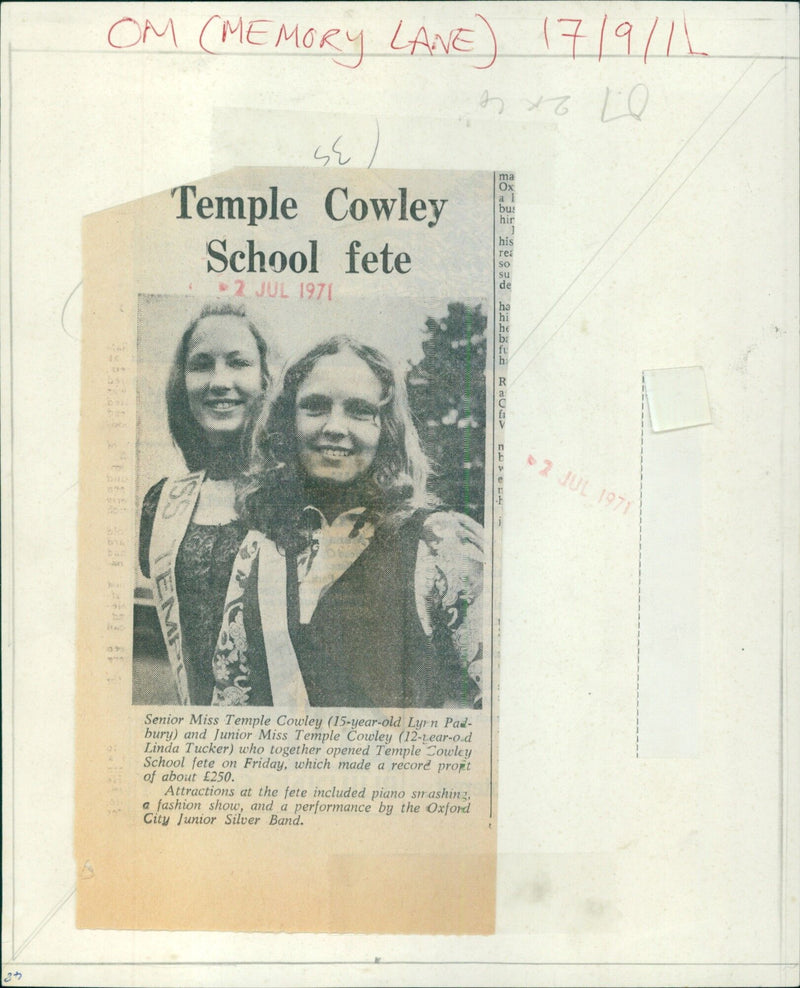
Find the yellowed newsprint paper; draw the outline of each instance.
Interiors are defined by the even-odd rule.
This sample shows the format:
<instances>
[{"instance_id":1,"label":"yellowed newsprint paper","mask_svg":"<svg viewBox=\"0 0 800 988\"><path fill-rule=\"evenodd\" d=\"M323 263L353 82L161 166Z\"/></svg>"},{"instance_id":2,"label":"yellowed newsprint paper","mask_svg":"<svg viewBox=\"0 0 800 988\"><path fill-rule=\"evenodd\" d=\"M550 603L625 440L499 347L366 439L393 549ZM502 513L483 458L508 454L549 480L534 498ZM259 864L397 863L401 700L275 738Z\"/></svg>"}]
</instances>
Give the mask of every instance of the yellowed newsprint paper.
<instances>
[{"instance_id":1,"label":"yellowed newsprint paper","mask_svg":"<svg viewBox=\"0 0 800 988\"><path fill-rule=\"evenodd\" d=\"M500 551L506 382L514 215L513 173L237 168L87 217L83 227L84 283L79 534L76 838L79 928L115 929L491 934L495 927Z\"/></svg>"}]
</instances>

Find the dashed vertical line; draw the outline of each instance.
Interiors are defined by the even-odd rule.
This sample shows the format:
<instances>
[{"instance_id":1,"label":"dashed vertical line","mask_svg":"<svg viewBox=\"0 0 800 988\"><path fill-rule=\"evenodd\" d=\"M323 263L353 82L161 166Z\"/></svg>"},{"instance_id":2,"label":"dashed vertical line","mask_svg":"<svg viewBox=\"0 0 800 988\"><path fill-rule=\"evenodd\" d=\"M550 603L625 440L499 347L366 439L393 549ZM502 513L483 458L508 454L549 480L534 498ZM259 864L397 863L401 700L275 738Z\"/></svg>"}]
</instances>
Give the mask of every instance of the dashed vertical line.
<instances>
[{"instance_id":1,"label":"dashed vertical line","mask_svg":"<svg viewBox=\"0 0 800 988\"><path fill-rule=\"evenodd\" d=\"M636 678L636 758L639 757L640 711L640 661L641 639L641 600L642 578L642 528L643 462L644 438L645 403L645 392L644 375L642 372L641 384L640 450L639 518L638 557L637 629L637 655Z\"/></svg>"}]
</instances>

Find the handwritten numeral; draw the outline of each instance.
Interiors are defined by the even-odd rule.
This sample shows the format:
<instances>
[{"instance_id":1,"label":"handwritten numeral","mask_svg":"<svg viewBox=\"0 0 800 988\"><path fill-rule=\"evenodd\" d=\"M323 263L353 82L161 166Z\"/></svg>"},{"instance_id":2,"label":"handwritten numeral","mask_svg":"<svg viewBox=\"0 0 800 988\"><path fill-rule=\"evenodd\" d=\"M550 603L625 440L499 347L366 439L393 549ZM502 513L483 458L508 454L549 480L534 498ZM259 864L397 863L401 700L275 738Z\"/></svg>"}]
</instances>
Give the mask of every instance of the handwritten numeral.
<instances>
[{"instance_id":1,"label":"handwritten numeral","mask_svg":"<svg viewBox=\"0 0 800 988\"><path fill-rule=\"evenodd\" d=\"M503 113L505 104L503 99L499 97L490 97L488 91L489 90L484 90L481 95L479 102L481 108L486 108L489 103L499 103L498 115Z\"/></svg>"},{"instance_id":2,"label":"handwritten numeral","mask_svg":"<svg viewBox=\"0 0 800 988\"><path fill-rule=\"evenodd\" d=\"M338 145L341 140L343 135L338 135L330 147L331 154L321 153L320 155L321 147L319 144L314 152L314 159L323 161L323 168L329 165L334 154L337 156L338 160L334 163L339 166L345 166L351 161L351 157L344 158Z\"/></svg>"}]
</instances>

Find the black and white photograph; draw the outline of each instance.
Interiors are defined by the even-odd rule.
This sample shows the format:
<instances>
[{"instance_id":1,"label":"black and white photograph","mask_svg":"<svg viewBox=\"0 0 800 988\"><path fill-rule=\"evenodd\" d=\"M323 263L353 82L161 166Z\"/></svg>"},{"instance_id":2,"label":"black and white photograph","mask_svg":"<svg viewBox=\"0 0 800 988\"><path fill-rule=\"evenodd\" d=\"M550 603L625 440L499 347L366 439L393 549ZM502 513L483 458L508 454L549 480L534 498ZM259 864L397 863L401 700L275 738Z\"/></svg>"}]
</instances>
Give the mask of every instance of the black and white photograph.
<instances>
[{"instance_id":1,"label":"black and white photograph","mask_svg":"<svg viewBox=\"0 0 800 988\"><path fill-rule=\"evenodd\" d=\"M492 555L485 552L487 301L434 299L359 300L330 305L311 323L301 303L259 304L254 300L143 296L139 299L137 365L137 491L139 495L138 564L134 611L133 696L135 703L239 706L480 707L482 700L484 570Z\"/></svg>"}]
</instances>

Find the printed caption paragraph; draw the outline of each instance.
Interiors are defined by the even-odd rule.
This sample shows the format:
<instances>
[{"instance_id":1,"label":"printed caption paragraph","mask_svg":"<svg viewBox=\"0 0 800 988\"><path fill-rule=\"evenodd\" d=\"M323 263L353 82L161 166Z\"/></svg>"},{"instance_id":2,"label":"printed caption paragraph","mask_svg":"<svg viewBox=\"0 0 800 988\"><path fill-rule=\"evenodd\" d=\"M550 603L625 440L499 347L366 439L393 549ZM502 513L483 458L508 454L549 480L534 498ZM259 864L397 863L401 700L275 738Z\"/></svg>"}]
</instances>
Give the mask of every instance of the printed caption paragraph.
<instances>
[{"instance_id":1,"label":"printed caption paragraph","mask_svg":"<svg viewBox=\"0 0 800 988\"><path fill-rule=\"evenodd\" d=\"M343 713L301 716L271 713L206 713L146 714L143 720L141 778L152 793L141 805L144 824L167 826L304 826L319 816L416 814L421 815L463 815L471 812L473 715L429 713L406 713L380 717L351 716ZM405 787L406 773L416 773L414 788ZM309 772L307 784L302 773Z\"/></svg>"}]
</instances>

